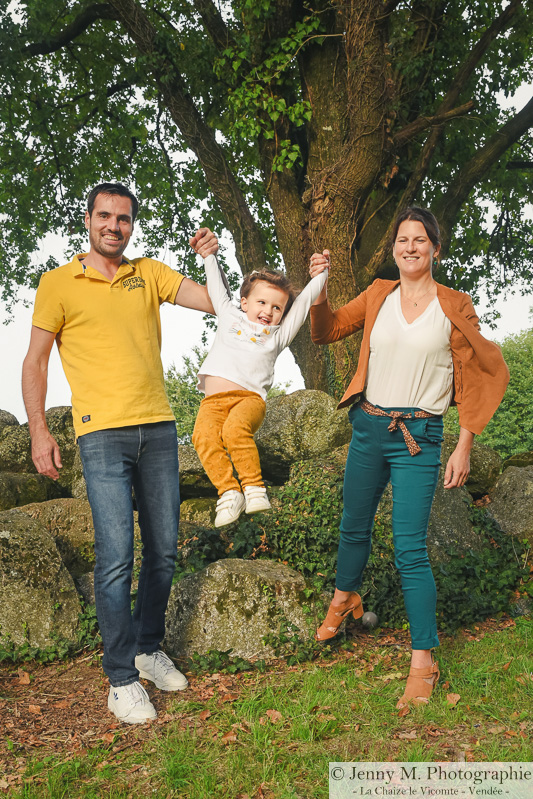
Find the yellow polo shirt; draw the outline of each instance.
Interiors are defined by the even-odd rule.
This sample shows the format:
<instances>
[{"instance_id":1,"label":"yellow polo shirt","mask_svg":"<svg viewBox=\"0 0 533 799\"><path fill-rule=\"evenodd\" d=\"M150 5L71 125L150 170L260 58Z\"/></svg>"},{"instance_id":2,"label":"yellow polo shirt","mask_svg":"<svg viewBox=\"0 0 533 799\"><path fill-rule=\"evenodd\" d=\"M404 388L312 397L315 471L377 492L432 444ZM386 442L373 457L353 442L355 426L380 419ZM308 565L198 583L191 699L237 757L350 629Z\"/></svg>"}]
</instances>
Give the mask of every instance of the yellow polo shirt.
<instances>
[{"instance_id":1,"label":"yellow polo shirt","mask_svg":"<svg viewBox=\"0 0 533 799\"><path fill-rule=\"evenodd\" d=\"M65 373L71 389L74 425L77 437L98 430L170 420L174 420L165 392L163 369L160 356L161 342L160 304L174 301L183 276L161 262L147 258L128 260L120 266L112 282L92 268L81 263L79 255L72 262L44 274L38 287L32 321L34 326L54 333Z\"/></svg>"}]
</instances>

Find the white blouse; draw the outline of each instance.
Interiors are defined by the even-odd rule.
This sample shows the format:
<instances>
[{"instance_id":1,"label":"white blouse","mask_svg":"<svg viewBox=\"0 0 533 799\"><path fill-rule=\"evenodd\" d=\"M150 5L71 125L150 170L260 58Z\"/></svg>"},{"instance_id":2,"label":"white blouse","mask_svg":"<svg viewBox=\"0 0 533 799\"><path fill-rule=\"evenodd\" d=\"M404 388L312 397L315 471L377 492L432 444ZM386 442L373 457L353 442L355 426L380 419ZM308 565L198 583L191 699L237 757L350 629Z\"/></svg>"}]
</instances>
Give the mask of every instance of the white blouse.
<instances>
[{"instance_id":1,"label":"white blouse","mask_svg":"<svg viewBox=\"0 0 533 799\"><path fill-rule=\"evenodd\" d=\"M401 294L398 286L385 300L380 309L370 337L370 354L365 395L370 403L384 407L415 407L437 415L444 415L450 404L453 392L453 367L450 342L451 323L442 310L437 297L432 300L422 314L410 324L406 321L401 308Z\"/></svg>"}]
</instances>

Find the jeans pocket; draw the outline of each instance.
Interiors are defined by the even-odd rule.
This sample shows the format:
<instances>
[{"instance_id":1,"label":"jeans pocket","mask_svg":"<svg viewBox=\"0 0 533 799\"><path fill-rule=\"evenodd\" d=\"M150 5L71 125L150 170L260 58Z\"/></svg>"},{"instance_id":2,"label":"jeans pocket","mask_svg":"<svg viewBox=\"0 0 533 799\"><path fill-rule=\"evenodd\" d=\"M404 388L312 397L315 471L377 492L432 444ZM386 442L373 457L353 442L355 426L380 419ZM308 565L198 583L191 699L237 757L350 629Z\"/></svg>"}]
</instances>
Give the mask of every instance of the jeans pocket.
<instances>
[{"instance_id":1,"label":"jeans pocket","mask_svg":"<svg viewBox=\"0 0 533 799\"><path fill-rule=\"evenodd\" d=\"M348 413L348 418L351 424L353 425L354 421L354 419L358 410L360 410L359 405L359 403L356 403L351 406L350 407Z\"/></svg>"},{"instance_id":2,"label":"jeans pocket","mask_svg":"<svg viewBox=\"0 0 533 799\"><path fill-rule=\"evenodd\" d=\"M429 442L440 447L443 440L443 422L442 417L436 416L424 420L424 435Z\"/></svg>"}]
</instances>

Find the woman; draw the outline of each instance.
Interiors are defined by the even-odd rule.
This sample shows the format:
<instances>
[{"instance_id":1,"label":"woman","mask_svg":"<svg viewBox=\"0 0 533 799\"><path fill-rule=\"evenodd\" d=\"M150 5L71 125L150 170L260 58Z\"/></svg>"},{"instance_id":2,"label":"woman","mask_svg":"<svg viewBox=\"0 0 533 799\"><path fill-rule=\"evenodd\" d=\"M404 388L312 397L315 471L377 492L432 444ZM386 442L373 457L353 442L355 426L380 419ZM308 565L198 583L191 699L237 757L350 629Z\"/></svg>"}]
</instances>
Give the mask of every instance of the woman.
<instances>
[{"instance_id":1,"label":"woman","mask_svg":"<svg viewBox=\"0 0 533 799\"><path fill-rule=\"evenodd\" d=\"M327 615L316 636L321 642L334 636L342 622L351 612L357 619L364 613L358 591L370 552L372 527L379 500L390 479L393 491L392 524L396 566L399 570L411 634L412 656L405 692L396 707L427 702L440 675L431 650L439 644L436 623L436 589L426 549L427 528L439 470L444 415L452 402L457 405L460 425L459 441L446 466L444 488L462 487L468 478L474 434L480 434L501 401L510 376L498 346L480 336L478 318L467 295L436 283L431 269L439 264L440 234L437 221L429 211L414 207L402 211L394 223L392 239L393 255L400 273L399 281L378 280L348 304L333 313L327 302L327 285L311 309L312 341L326 345L364 328L357 371L338 407L352 406L349 415L353 428L344 481L344 505L339 546L335 593ZM329 252L312 255L310 273L313 277L329 265Z\"/></svg>"}]
</instances>

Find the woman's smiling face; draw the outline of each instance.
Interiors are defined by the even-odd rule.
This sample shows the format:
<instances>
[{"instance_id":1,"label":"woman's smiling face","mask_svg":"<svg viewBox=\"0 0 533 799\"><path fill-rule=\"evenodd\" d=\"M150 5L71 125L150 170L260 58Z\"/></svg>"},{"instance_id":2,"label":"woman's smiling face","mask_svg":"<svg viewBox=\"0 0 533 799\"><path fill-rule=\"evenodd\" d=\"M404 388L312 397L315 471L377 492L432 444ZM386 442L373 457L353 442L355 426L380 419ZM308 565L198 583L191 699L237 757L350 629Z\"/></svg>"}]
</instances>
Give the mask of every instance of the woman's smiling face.
<instances>
[{"instance_id":1,"label":"woman's smiling face","mask_svg":"<svg viewBox=\"0 0 533 799\"><path fill-rule=\"evenodd\" d=\"M405 220L400 224L393 249L394 258L402 276L414 278L426 276L431 270L433 260L440 250L440 245L434 246L430 239L422 222L415 220Z\"/></svg>"}]
</instances>

